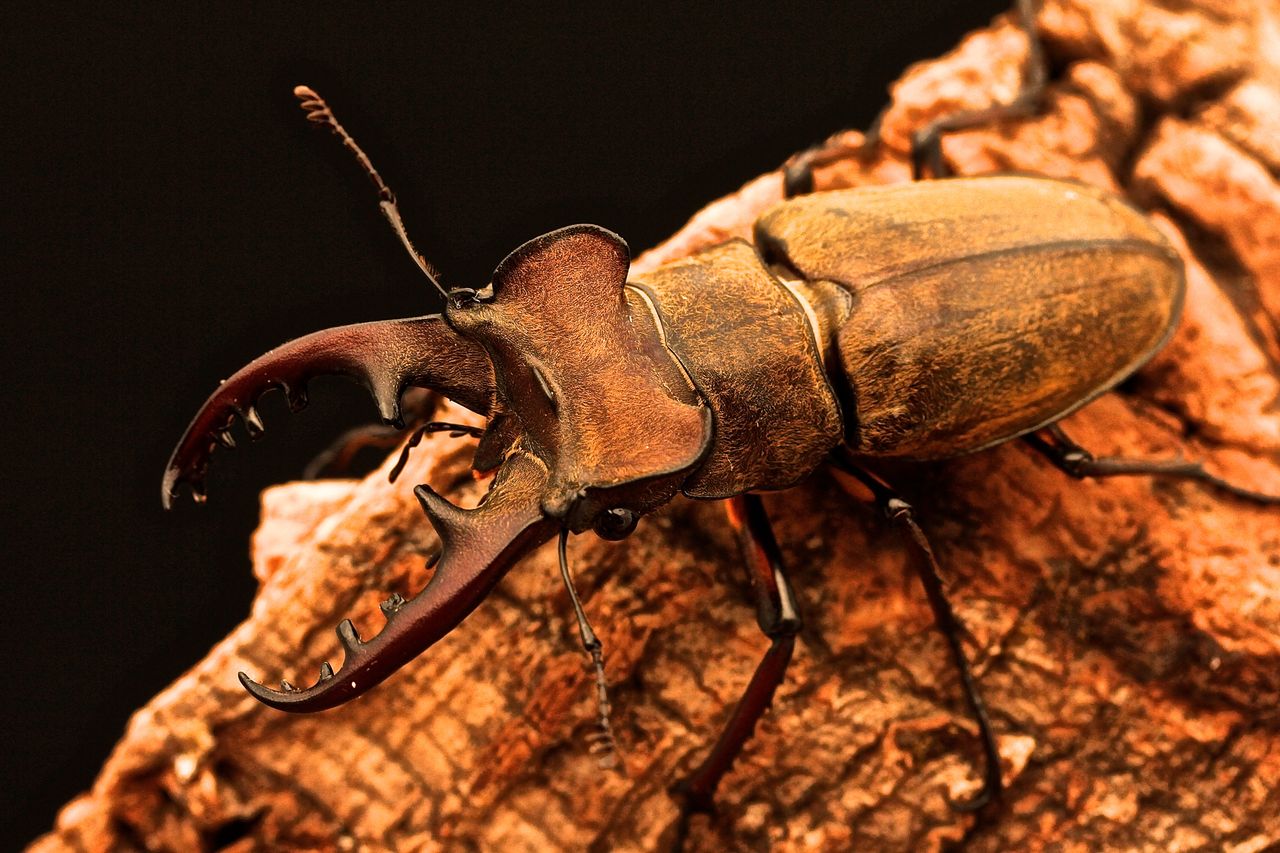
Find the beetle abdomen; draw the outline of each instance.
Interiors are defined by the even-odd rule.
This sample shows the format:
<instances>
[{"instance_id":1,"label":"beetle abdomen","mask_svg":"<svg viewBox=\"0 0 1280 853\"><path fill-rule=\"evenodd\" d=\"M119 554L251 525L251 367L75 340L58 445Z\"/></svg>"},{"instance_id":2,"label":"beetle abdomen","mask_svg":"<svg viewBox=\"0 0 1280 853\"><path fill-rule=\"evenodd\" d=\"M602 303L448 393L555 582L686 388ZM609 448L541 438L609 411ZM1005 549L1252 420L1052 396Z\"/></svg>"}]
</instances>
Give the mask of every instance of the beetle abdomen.
<instances>
[{"instance_id":1,"label":"beetle abdomen","mask_svg":"<svg viewBox=\"0 0 1280 853\"><path fill-rule=\"evenodd\" d=\"M768 257L805 279L836 281L853 294L849 317L835 333L834 355L848 382L847 444L866 455L932 459L980 449L1053 422L1118 383L1152 356L1172 332L1183 298L1182 261L1143 214L1100 190L1078 183L1019 176L957 179L816 194L783 203L760 217L756 240Z\"/></svg>"}]
</instances>

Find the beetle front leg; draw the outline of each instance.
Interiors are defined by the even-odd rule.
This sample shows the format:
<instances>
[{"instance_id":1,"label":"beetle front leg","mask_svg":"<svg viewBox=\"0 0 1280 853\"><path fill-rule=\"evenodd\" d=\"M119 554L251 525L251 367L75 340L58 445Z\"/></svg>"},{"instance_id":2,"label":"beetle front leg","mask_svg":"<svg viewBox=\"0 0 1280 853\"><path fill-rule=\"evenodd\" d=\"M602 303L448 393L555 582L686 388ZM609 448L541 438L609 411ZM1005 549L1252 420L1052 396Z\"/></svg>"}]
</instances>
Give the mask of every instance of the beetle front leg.
<instances>
[{"instance_id":1,"label":"beetle front leg","mask_svg":"<svg viewBox=\"0 0 1280 853\"><path fill-rule=\"evenodd\" d=\"M303 468L302 479L311 480L350 475L356 458L363 450L389 451L399 445L403 439L402 431L394 427L380 424L362 424L348 430L334 440Z\"/></svg>"},{"instance_id":2,"label":"beetle front leg","mask_svg":"<svg viewBox=\"0 0 1280 853\"><path fill-rule=\"evenodd\" d=\"M938 563L926 536L914 517L913 508L886 483L859 467L855 460L842 448L837 448L831 458L836 467L859 480L871 491L877 504L902 534L934 615L936 626L945 638L959 676L971 715L978 728L985 759L982 789L968 801L949 803L955 809L968 812L982 809L1003 791L1003 780L999 750L986 707L972 673L962 645L962 635L969 633L952 609L942 584Z\"/></svg>"},{"instance_id":3,"label":"beetle front leg","mask_svg":"<svg viewBox=\"0 0 1280 853\"><path fill-rule=\"evenodd\" d=\"M1265 505L1280 505L1280 495L1272 495L1240 487L1211 474L1199 462L1177 459L1158 460L1152 459L1132 459L1117 457L1096 457L1086 449L1069 438L1059 425L1054 424L1041 431L1024 437L1028 444L1045 456L1056 467L1075 478L1135 475L1146 475L1195 480L1240 498Z\"/></svg>"},{"instance_id":4,"label":"beetle front leg","mask_svg":"<svg viewBox=\"0 0 1280 853\"><path fill-rule=\"evenodd\" d=\"M709 754L696 769L670 790L680 803L680 813L674 826L672 848L682 849L692 815L712 813L714 794L722 778L740 754L785 676L802 622L783 566L779 548L760 497L749 494L729 499L726 503L728 517L738 536L756 600L757 621L762 631L772 641L719 738Z\"/></svg>"},{"instance_id":5,"label":"beetle front leg","mask_svg":"<svg viewBox=\"0 0 1280 853\"><path fill-rule=\"evenodd\" d=\"M301 475L303 480L311 480L352 475L357 457L366 450L380 451L382 456L401 445L404 440L403 430L383 424L369 423L356 426L346 431L332 441L306 464ZM415 424L425 420L436 407L437 401L427 392L421 389L409 389L401 397L401 416L406 423Z\"/></svg>"}]
</instances>

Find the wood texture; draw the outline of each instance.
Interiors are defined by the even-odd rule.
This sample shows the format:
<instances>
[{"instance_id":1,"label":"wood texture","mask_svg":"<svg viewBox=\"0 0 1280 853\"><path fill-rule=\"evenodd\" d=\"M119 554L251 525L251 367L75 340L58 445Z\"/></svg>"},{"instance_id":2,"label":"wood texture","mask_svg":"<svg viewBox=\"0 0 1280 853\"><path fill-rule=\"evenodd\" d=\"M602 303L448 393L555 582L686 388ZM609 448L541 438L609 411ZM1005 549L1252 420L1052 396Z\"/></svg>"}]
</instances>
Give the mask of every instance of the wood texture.
<instances>
[{"instance_id":1,"label":"wood texture","mask_svg":"<svg viewBox=\"0 0 1280 853\"><path fill-rule=\"evenodd\" d=\"M772 710L721 790L719 816L694 823L696 849L929 850L962 840L970 850L1275 850L1280 836L1280 527L1276 513L1186 486L1138 478L1076 483L1017 444L899 474L947 569L954 604L974 634L969 648L994 717L1010 788L1002 805L978 816L957 814L944 801L973 791L975 744L946 655L896 537L828 474L767 498L806 620L793 666ZM664 787L701 757L763 652L731 534L716 505L678 500L619 545L576 537L569 552L607 655L621 765L602 772L586 746L594 722L593 689L549 547L520 565L458 630L375 692L336 712L300 718L267 710L242 692L233 674L315 666L338 647L330 627L348 612L366 632L378 624L377 602L389 590L419 590L434 538L410 492L421 481L458 500L476 500L468 442L426 441L394 488L380 471L366 480L288 484L266 491L254 553L261 591L248 619L184 676L138 711L92 789L69 804L33 850L520 850L650 850L676 813ZM1187 310L1172 343L1129 383L1067 419L1073 436L1099 453L1197 456L1241 484L1280 491L1280 164L1275 149L1280 11L1274 2L1211 0L1145 5L1122 0L1049 0L1039 18L1058 68L1042 117L948 137L943 152L961 174L1015 168L1078 178L1122 192L1153 212L1189 265ZM941 60L912 68L894 88L878 155L842 157L816 175L819 189L905 180L907 135L934 116L1012 96L1026 48L1018 31L1005 21L973 34ZM640 269L747 232L758 213L780 196L781 174L770 173L701 212L678 236L636 262Z\"/></svg>"}]
</instances>

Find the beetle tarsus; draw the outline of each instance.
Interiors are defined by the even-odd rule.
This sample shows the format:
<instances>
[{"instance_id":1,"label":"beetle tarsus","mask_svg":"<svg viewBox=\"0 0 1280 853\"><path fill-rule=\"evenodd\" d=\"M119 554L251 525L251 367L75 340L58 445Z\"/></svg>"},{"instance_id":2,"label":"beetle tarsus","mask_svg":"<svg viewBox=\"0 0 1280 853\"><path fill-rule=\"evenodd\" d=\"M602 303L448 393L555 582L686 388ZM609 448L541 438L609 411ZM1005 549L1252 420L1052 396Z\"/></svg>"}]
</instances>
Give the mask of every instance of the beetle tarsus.
<instances>
[{"instance_id":1,"label":"beetle tarsus","mask_svg":"<svg viewBox=\"0 0 1280 853\"><path fill-rule=\"evenodd\" d=\"M843 447L832 453L832 463L861 482L873 493L877 504L902 535L933 612L936 626L945 638L961 683L971 717L977 725L984 755L983 782L981 789L967 801L953 801L948 797L949 806L959 811L970 812L980 810L999 797L1004 788L1000 754L988 713L963 648L962 636L968 633L950 605L940 577L940 568L927 538L915 519L912 507L885 482L862 469Z\"/></svg>"},{"instance_id":2,"label":"beetle tarsus","mask_svg":"<svg viewBox=\"0 0 1280 853\"><path fill-rule=\"evenodd\" d=\"M349 473L358 454L364 449L389 450L399 443L401 431L383 424L363 424L346 431L313 458L303 469L302 479L313 480L327 476L338 476Z\"/></svg>"},{"instance_id":3,"label":"beetle tarsus","mask_svg":"<svg viewBox=\"0 0 1280 853\"><path fill-rule=\"evenodd\" d=\"M946 133L1033 115L1038 111L1043 100L1048 75L1045 53L1035 26L1035 0L1017 0L1017 24L1028 38L1028 55L1020 88L1013 100L976 110L963 111L942 116L914 133L911 138L910 157L913 179L950 177L952 172L942 157L941 142ZM783 166L783 197L789 199L815 192L814 169L851 156L863 156L880 144L881 112L856 145L851 145L838 134L789 158Z\"/></svg>"},{"instance_id":4,"label":"beetle tarsus","mask_svg":"<svg viewBox=\"0 0 1280 853\"><path fill-rule=\"evenodd\" d=\"M1241 487L1209 473L1200 462L1177 459L1132 459L1120 457L1096 457L1089 451L1072 440L1059 425L1054 424L1041 431L1025 436L1027 443L1042 454L1055 466L1076 479L1117 476L1144 475L1193 480L1241 499L1264 505L1280 505L1280 496Z\"/></svg>"},{"instance_id":5,"label":"beetle tarsus","mask_svg":"<svg viewBox=\"0 0 1280 853\"><path fill-rule=\"evenodd\" d=\"M352 471L358 471L355 463L362 451L369 450L386 452L402 444L402 429L385 424L370 423L360 425L346 431L312 459L303 470L302 479L313 480L328 476L353 476ZM466 434L478 436L483 435L483 429L439 422L432 422L416 428L403 448L398 461L389 474L389 481L395 483L408 460L409 449L420 443L423 432L448 431L455 437ZM409 389L403 396L401 403L402 417L411 422L418 422L429 416L435 408L436 401L430 394L416 392L420 389Z\"/></svg>"}]
</instances>

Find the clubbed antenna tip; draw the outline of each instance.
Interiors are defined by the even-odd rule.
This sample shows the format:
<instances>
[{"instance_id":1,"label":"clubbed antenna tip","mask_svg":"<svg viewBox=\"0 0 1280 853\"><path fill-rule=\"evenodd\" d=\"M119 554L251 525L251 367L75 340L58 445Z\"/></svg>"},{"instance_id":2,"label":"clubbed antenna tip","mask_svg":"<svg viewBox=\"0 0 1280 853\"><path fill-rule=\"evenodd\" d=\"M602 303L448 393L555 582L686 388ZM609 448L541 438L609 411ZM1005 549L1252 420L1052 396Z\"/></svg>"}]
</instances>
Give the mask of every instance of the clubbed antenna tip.
<instances>
[{"instance_id":1,"label":"clubbed antenna tip","mask_svg":"<svg viewBox=\"0 0 1280 853\"><path fill-rule=\"evenodd\" d=\"M299 100L308 120L317 125L327 126L353 154L359 164L374 184L378 192L381 210L403 245L421 271L447 301L450 296L439 282L434 268L414 247L408 235L399 212L394 194L382 178L367 155L339 122L330 107L315 90L305 85L297 85L292 92Z\"/></svg>"}]
</instances>

